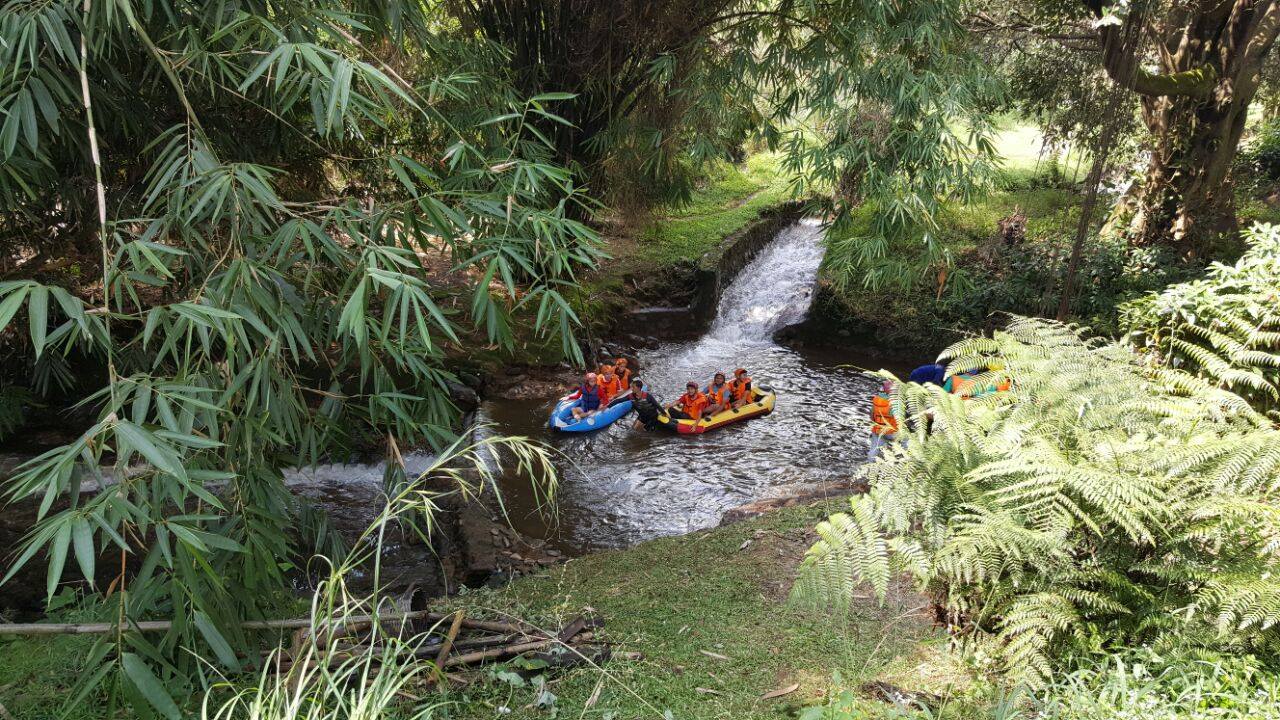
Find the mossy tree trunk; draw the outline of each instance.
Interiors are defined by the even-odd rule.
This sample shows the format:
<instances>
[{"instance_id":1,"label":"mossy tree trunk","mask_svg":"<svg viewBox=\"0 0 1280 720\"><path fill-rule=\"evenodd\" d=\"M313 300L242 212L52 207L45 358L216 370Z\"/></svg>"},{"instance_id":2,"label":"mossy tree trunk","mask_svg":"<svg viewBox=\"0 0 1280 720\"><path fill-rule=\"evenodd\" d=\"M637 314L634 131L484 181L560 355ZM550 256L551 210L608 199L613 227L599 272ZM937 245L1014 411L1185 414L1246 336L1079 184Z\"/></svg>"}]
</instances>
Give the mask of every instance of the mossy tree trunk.
<instances>
[{"instance_id":1,"label":"mossy tree trunk","mask_svg":"<svg viewBox=\"0 0 1280 720\"><path fill-rule=\"evenodd\" d=\"M1235 227L1231 165L1243 132L1249 106L1258 90L1262 65L1280 30L1280 4L1275 0L1182 0L1164 8L1158 3L1136 6L1122 19L1105 16L1100 6L1086 0L1098 17L1104 67L1112 80L1142 96L1142 117L1152 137L1148 166L1136 193L1130 229L1132 244L1171 246L1184 255L1195 255L1215 235Z\"/></svg>"}]
</instances>

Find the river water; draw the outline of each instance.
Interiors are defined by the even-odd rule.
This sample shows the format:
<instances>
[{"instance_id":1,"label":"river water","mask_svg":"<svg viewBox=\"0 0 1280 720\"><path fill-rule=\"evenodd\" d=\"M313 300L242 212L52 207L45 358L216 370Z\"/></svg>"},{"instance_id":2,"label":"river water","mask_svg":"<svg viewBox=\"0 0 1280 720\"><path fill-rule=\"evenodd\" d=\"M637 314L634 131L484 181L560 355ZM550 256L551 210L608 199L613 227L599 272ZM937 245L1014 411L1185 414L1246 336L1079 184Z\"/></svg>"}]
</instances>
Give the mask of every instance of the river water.
<instances>
[{"instance_id":1,"label":"river water","mask_svg":"<svg viewBox=\"0 0 1280 720\"><path fill-rule=\"evenodd\" d=\"M732 425L705 435L687 436L633 430L627 418L600 432L584 435L552 433L545 426L553 400L485 402L479 416L495 432L543 439L563 453L557 518L550 521L534 511L534 499L523 479L508 477L505 490L517 528L573 552L628 545L654 537L684 533L716 525L726 510L760 499L783 495L797 487L847 480L865 458L869 441L867 402L877 383L861 373L850 353L841 354L784 346L772 340L776 330L802 320L808 311L823 250L820 225L804 220L783 230L739 275L723 294L717 315L706 334L694 341L665 344L640 354L638 374L663 403L674 401L689 379L705 386L715 372L745 367L756 382L773 386L777 392L777 407L771 415Z\"/></svg>"}]
</instances>

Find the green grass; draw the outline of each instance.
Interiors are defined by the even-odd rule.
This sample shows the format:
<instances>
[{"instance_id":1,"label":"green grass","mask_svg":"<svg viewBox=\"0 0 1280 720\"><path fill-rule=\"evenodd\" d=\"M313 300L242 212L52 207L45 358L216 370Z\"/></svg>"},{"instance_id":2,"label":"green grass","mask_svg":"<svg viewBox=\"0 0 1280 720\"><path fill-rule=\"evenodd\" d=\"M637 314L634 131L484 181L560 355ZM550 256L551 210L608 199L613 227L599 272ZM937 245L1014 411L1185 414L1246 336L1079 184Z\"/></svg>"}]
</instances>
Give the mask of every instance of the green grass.
<instances>
[{"instance_id":1,"label":"green grass","mask_svg":"<svg viewBox=\"0 0 1280 720\"><path fill-rule=\"evenodd\" d=\"M697 260L714 248L726 237L743 228L763 210L783 203L790 197L789 176L782 168L782 155L778 153L760 153L750 157L741 165L722 164L712 169L701 188L695 191L691 202L683 207L658 211L652 222L638 234L637 259L662 266Z\"/></svg>"},{"instance_id":2,"label":"green grass","mask_svg":"<svg viewBox=\"0 0 1280 720\"><path fill-rule=\"evenodd\" d=\"M1027 215L1027 237L1035 237L1047 232L1071 227L1065 212L1079 206L1079 196L1071 190L1064 188L1036 188L1020 190L992 192L966 204L955 203L946 207L940 221L942 228L940 236L954 254L963 252L995 236L998 222L1018 210Z\"/></svg>"},{"instance_id":3,"label":"green grass","mask_svg":"<svg viewBox=\"0 0 1280 720\"><path fill-rule=\"evenodd\" d=\"M101 717L102 693L93 693L87 701L72 709L64 717L61 712L86 672L84 662L97 637L64 635L60 636L5 636L0 639L0 701L15 720L51 720L62 717L73 720Z\"/></svg>"},{"instance_id":4,"label":"green grass","mask_svg":"<svg viewBox=\"0 0 1280 720\"><path fill-rule=\"evenodd\" d=\"M996 182L1005 187L1013 188L1042 184L1047 180L1058 182L1073 182L1082 181L1088 173L1087 157L1078 152L1061 152L1045 150L1043 132L1036 125L1017 120L1009 120L997 131L992 139L1000 159L1000 176Z\"/></svg>"},{"instance_id":5,"label":"green grass","mask_svg":"<svg viewBox=\"0 0 1280 720\"><path fill-rule=\"evenodd\" d=\"M603 633L623 650L643 652L643 661L614 661L601 671L582 667L553 675L547 689L556 695L560 717L660 718L668 709L676 718L792 718L799 708L819 701L831 686L834 671L842 674L846 683L872 678L939 638L919 613L923 600L911 594L897 596L883 606L870 599L858 602L849 613L833 614L803 610L786 601L797 560L810 541L807 531L831 509L830 505L786 509L759 520L692 535L651 541L631 549L589 555L539 577L521 580L502 590L469 593L452 601L478 614L485 608L537 620L547 627L558 627L590 606L608 622ZM456 718L547 718L547 711L529 707L537 691L493 679L454 693ZM763 694L798 683L799 689L778 699L762 700ZM597 702L588 710L586 704L601 683Z\"/></svg>"}]
</instances>

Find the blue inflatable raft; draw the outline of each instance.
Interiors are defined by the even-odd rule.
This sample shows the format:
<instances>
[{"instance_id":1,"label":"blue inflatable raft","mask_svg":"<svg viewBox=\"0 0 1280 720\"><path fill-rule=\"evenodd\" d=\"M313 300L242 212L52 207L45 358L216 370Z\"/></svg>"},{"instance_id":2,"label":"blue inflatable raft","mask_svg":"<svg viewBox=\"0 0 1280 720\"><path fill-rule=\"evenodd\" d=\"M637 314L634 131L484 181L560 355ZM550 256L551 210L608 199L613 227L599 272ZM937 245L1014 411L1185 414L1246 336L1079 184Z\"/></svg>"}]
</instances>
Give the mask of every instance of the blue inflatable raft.
<instances>
[{"instance_id":1,"label":"blue inflatable raft","mask_svg":"<svg viewBox=\"0 0 1280 720\"><path fill-rule=\"evenodd\" d=\"M606 428L630 412L633 404L628 393L616 398L605 408L590 416L577 420L573 417L572 410L580 405L581 400L577 393L561 398L550 415L549 426L553 430L576 433L591 432Z\"/></svg>"}]
</instances>

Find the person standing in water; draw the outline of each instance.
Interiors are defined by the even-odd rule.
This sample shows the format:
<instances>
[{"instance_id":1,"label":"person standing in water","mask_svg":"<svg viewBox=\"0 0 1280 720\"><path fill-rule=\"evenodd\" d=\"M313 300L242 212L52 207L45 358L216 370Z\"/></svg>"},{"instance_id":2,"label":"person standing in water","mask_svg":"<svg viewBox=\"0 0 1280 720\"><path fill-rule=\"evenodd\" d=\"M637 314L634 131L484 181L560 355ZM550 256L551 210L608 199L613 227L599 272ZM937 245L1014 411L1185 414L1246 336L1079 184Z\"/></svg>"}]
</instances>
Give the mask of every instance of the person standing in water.
<instances>
[{"instance_id":1,"label":"person standing in water","mask_svg":"<svg viewBox=\"0 0 1280 720\"><path fill-rule=\"evenodd\" d=\"M634 378L631 383L630 392L637 418L633 424L634 429L654 430L659 428L672 429L670 421L664 423L661 417L663 409L657 398L645 390L642 381L638 378Z\"/></svg>"},{"instance_id":2,"label":"person standing in water","mask_svg":"<svg viewBox=\"0 0 1280 720\"><path fill-rule=\"evenodd\" d=\"M895 439L898 428L898 421L894 416L892 410L891 394L893 390L893 382L884 379L879 391L872 398L871 406L872 440L868 453L868 461L874 461L878 456L884 444Z\"/></svg>"}]
</instances>

